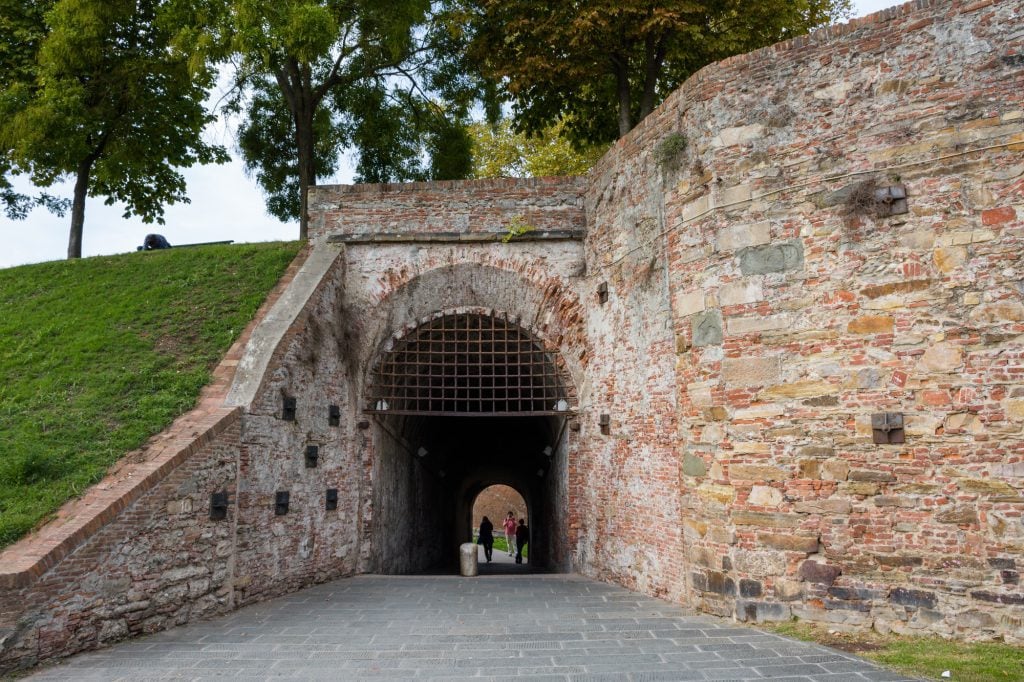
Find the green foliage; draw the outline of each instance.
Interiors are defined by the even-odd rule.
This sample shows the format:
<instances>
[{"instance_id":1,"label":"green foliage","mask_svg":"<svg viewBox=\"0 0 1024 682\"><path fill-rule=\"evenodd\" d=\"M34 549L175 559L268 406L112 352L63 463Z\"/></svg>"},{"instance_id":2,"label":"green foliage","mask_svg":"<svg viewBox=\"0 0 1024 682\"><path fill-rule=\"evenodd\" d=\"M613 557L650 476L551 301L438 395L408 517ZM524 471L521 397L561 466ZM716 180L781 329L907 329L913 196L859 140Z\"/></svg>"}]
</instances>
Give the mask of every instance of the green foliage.
<instances>
[{"instance_id":1,"label":"green foliage","mask_svg":"<svg viewBox=\"0 0 1024 682\"><path fill-rule=\"evenodd\" d=\"M675 132L668 135L659 143L655 151L655 156L658 163L664 167L674 167L678 165L681 154L684 152L688 144L688 140L683 133Z\"/></svg>"},{"instance_id":2,"label":"green foliage","mask_svg":"<svg viewBox=\"0 0 1024 682\"><path fill-rule=\"evenodd\" d=\"M493 125L478 122L468 128L473 141L473 176L478 178L495 177L537 177L585 174L607 150L607 145L587 145L578 150L563 134L567 122L561 119L555 124L534 135L513 131L510 120L504 119Z\"/></svg>"},{"instance_id":3,"label":"green foliage","mask_svg":"<svg viewBox=\"0 0 1024 682\"><path fill-rule=\"evenodd\" d=\"M169 25L168 0L57 0L51 3L18 3L4 0L0 2L0 26L16 26L15 40L0 40L0 65L5 75L0 83L0 151L15 171L28 173L36 186L47 187L71 175L79 181L72 217L72 242L84 218L84 194L106 197L106 203L124 202L125 216L138 215L146 221L162 221L164 204L187 200L184 180L176 168L228 159L225 150L202 141L203 127L214 118L204 110L203 101L212 76L208 70L192 71L188 57L170 49L176 27Z\"/></svg>"},{"instance_id":4,"label":"green foliage","mask_svg":"<svg viewBox=\"0 0 1024 682\"><path fill-rule=\"evenodd\" d=\"M212 369L245 326L298 250L297 243L201 247L39 264L0 270L0 422L0 547L14 541L68 500L101 478L108 467L193 406Z\"/></svg>"},{"instance_id":5,"label":"green foliage","mask_svg":"<svg viewBox=\"0 0 1024 682\"><path fill-rule=\"evenodd\" d=\"M531 224L526 221L525 216L519 215L515 215L506 226L506 233L502 238L502 243L508 243L517 238L536 230L536 226Z\"/></svg>"},{"instance_id":6,"label":"green foliage","mask_svg":"<svg viewBox=\"0 0 1024 682\"><path fill-rule=\"evenodd\" d=\"M554 3L543 0L446 0L446 10L467 25L462 38L467 45L467 70L475 69L495 83L501 83L513 108L517 129L538 133L564 116L569 118L568 136L576 142L609 142L625 134L685 79L705 64L807 32L849 13L850 0L776 0L705 2L690 0L594 0Z\"/></svg>"}]
</instances>

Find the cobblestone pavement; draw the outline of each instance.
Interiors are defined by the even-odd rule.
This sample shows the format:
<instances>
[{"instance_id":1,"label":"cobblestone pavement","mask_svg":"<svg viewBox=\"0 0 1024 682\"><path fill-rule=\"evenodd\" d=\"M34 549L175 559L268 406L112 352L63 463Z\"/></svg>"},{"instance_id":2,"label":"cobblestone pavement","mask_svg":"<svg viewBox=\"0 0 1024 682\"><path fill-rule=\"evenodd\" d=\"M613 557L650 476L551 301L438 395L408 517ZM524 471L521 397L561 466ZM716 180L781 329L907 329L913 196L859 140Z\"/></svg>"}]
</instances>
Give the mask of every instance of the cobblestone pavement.
<instances>
[{"instance_id":1,"label":"cobblestone pavement","mask_svg":"<svg viewBox=\"0 0 1024 682\"><path fill-rule=\"evenodd\" d=\"M818 645L798 642L712 617L695 615L681 607L574 575L521 575L468 578L445 576L361 576L317 586L212 620L137 639L102 651L80 655L33 675L32 680L193 680L230 677L248 680L283 679L318 680L396 680L430 678L438 680L525 679L550 681L770 680L792 682L890 681L908 679L853 656Z\"/></svg>"}]
</instances>

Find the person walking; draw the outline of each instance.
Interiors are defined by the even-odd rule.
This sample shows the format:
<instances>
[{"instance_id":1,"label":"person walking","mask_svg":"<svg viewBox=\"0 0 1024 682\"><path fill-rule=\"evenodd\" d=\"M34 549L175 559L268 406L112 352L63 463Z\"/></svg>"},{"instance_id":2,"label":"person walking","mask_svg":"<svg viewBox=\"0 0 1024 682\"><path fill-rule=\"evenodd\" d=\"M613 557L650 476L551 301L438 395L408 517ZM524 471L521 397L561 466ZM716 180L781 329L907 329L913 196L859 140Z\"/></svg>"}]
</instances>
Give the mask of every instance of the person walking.
<instances>
[{"instance_id":1,"label":"person walking","mask_svg":"<svg viewBox=\"0 0 1024 682\"><path fill-rule=\"evenodd\" d=\"M516 524L514 512L509 511L503 523L508 552L508 556L512 557L515 552Z\"/></svg>"},{"instance_id":2,"label":"person walking","mask_svg":"<svg viewBox=\"0 0 1024 682\"><path fill-rule=\"evenodd\" d=\"M524 548L529 542L529 529L526 525L524 519L520 519L516 531L516 544L517 548L515 560L517 564L522 564L522 553Z\"/></svg>"},{"instance_id":3,"label":"person walking","mask_svg":"<svg viewBox=\"0 0 1024 682\"><path fill-rule=\"evenodd\" d=\"M493 525L490 521L487 516L484 516L479 528L478 539L479 544L483 545L486 562L490 563L492 559L492 552L494 539L493 536Z\"/></svg>"}]
</instances>

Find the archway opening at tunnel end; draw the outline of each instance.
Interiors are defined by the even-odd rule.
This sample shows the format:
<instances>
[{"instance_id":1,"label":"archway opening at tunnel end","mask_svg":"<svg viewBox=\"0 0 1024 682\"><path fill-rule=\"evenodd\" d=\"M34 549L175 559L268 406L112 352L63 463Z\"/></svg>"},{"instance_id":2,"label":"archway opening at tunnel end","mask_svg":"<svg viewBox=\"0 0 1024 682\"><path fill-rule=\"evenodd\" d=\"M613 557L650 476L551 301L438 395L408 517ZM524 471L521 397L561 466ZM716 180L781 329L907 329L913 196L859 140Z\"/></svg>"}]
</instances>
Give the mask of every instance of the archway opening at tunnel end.
<instances>
[{"instance_id":1,"label":"archway opening at tunnel end","mask_svg":"<svg viewBox=\"0 0 1024 682\"><path fill-rule=\"evenodd\" d=\"M568 566L567 527L568 455L575 397L557 348L519 324L518 320L489 311L438 313L390 338L378 356L364 400L365 412L374 418L373 458L372 565L377 573L452 572L457 569L459 545L474 540L474 505L482 491L497 483L514 489L522 500L513 511L530 525L529 564L531 570L565 570ZM498 534L505 514L492 521Z\"/></svg>"},{"instance_id":2,"label":"archway opening at tunnel end","mask_svg":"<svg viewBox=\"0 0 1024 682\"><path fill-rule=\"evenodd\" d=\"M513 487L502 484L494 484L485 488L476 496L471 508L471 531L474 535L474 541L483 544L480 535L485 520L491 524L494 543L491 560L484 559L486 563L507 564L513 563L519 547L517 540L517 530L520 522L528 528L531 522L528 506L524 497ZM519 552L523 564L529 564L529 553L528 542Z\"/></svg>"}]
</instances>

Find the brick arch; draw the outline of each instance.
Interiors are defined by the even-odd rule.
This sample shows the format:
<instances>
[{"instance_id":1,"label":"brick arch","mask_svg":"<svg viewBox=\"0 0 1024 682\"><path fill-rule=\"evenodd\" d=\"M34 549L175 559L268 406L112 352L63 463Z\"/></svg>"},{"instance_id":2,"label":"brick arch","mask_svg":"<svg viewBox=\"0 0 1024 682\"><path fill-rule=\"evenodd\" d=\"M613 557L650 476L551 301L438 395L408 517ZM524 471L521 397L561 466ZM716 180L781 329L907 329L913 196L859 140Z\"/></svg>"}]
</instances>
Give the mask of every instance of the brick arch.
<instances>
[{"instance_id":1,"label":"brick arch","mask_svg":"<svg viewBox=\"0 0 1024 682\"><path fill-rule=\"evenodd\" d=\"M362 326L362 355L355 371L361 374L359 385L364 389L368 388L381 353L389 343L409 332L434 315L464 311L486 312L506 315L543 343L545 349L558 352L565 374L565 386L578 388L584 384L585 372L592 354L585 327L585 312L580 298L568 278L552 274L535 262L522 262L505 257L482 257L482 262L452 262L439 267L420 269L408 262L382 276L376 283L371 316Z\"/></svg>"}]
</instances>

